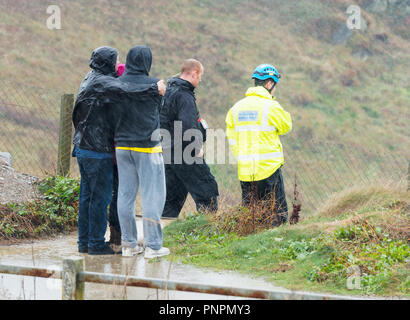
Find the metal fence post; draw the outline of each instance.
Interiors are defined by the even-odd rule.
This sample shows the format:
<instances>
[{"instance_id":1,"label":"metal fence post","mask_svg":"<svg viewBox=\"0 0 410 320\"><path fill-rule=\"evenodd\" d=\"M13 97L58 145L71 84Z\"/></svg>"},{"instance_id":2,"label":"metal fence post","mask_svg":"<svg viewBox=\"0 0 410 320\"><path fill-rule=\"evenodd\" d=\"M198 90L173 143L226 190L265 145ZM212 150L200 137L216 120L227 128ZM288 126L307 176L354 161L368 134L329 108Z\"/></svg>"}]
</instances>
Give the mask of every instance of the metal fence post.
<instances>
[{"instance_id":1,"label":"metal fence post","mask_svg":"<svg viewBox=\"0 0 410 320\"><path fill-rule=\"evenodd\" d=\"M63 260L62 283L62 300L84 300L84 282L79 276L79 272L84 272L85 267L84 257L71 257Z\"/></svg>"},{"instance_id":2,"label":"metal fence post","mask_svg":"<svg viewBox=\"0 0 410 320\"><path fill-rule=\"evenodd\" d=\"M67 176L70 171L71 148L72 130L72 116L74 100L74 94L64 94L61 98L60 120L59 135L58 156L57 171L57 175L63 176Z\"/></svg>"}]
</instances>

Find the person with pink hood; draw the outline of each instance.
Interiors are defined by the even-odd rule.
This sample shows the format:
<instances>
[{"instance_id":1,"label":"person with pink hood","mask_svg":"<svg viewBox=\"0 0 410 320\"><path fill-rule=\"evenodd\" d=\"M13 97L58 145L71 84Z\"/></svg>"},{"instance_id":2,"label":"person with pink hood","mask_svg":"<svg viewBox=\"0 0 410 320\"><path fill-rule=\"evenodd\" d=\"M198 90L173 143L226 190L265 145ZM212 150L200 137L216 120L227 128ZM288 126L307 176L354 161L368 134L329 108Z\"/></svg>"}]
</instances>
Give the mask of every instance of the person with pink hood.
<instances>
[{"instance_id":1,"label":"person with pink hood","mask_svg":"<svg viewBox=\"0 0 410 320\"><path fill-rule=\"evenodd\" d=\"M125 71L125 64L119 64L118 67L117 73L118 77L121 77Z\"/></svg>"}]
</instances>

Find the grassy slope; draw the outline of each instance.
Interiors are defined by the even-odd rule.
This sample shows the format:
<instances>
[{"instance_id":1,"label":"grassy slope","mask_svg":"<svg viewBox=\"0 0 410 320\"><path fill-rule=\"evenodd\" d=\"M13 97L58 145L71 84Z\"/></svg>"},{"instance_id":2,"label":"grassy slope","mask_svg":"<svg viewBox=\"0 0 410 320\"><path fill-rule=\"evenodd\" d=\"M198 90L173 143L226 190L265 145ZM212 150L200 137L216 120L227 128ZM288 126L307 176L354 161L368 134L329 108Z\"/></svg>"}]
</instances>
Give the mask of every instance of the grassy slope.
<instances>
[{"instance_id":1,"label":"grassy slope","mask_svg":"<svg viewBox=\"0 0 410 320\"><path fill-rule=\"evenodd\" d=\"M351 189L335 196L315 215L296 225L288 225L255 234L239 236L234 232L227 232L220 226L228 226L225 221L216 220L216 224L204 216L192 216L167 226L165 230L165 245L170 247L175 256L174 259L199 266L219 270L232 270L262 277L279 285L296 290L308 290L346 294L372 294L388 296L410 295L410 271L408 263L410 255L409 238L409 193L400 189L382 186L373 186L365 189ZM359 266L362 274L361 289L350 290L346 288L347 271L350 266ZM231 219L230 226L234 226L235 222Z\"/></svg>"},{"instance_id":2,"label":"grassy slope","mask_svg":"<svg viewBox=\"0 0 410 320\"><path fill-rule=\"evenodd\" d=\"M254 67L262 62L273 62L283 75L278 92L278 99L294 118L294 131L283 139L288 161L288 173L290 177L301 168L309 168L310 177L301 177L304 190L314 190L322 184L329 193L340 190L335 180L364 180L351 171L362 172L367 176L376 177L385 172L389 175L396 171L402 174L407 170L409 121L408 104L410 93L408 86L409 48L408 34L404 32L409 22L396 8L381 14L371 13L364 9L367 1L359 1L368 27L365 31L356 31L345 45L332 45L332 36L345 23L348 1L281 1L277 0L245 1L186 0L170 1L127 0L99 1L97 6L85 1L56 1L62 11L62 30L47 30L46 25L48 2L44 0L32 1L11 1L1 0L0 5L0 35L2 44L0 48L0 81L3 91L1 97L25 104L34 96L38 102L33 107L40 106L55 110L59 95L65 92L76 92L80 82L88 70L88 60L92 49L102 45L110 45L119 49L122 61L133 44L148 44L152 49L154 57L152 75L165 78L177 73L183 60L189 57L199 58L204 64L206 71L197 95L201 114L213 128L224 128L224 117L229 107L243 96L251 82L249 77ZM236 176L234 168L213 167L222 185L239 187L231 179ZM21 137L41 136L40 132L11 123L8 130ZM312 196L311 203L326 200L321 188L319 194ZM365 61L354 56L363 50L371 55ZM323 168L328 172L334 169L339 175L333 177L323 173ZM22 89L8 90L15 84L23 84ZM42 155L46 152L45 146L35 146ZM56 121L58 116L51 112L48 116Z\"/></svg>"},{"instance_id":3,"label":"grassy slope","mask_svg":"<svg viewBox=\"0 0 410 320\"><path fill-rule=\"evenodd\" d=\"M50 31L45 26L47 1L39 0L34 4L24 1L6 1L1 10L2 58L0 62L2 80L31 84L67 92L76 92L79 83L88 69L88 59L93 48L104 44L118 47L123 61L130 46L140 43L150 44L154 54L152 74L165 78L177 72L183 59L193 56L202 60L206 68L203 84L199 90L199 104L213 126L223 126L225 112L244 92L250 83L249 74L256 65L263 61L271 61L276 64L283 75L277 97L287 109L293 113L298 127L314 127L313 138L322 137L329 133L335 138L339 134L346 135L358 145L357 136L347 130L352 121L357 124L366 123L366 129L376 136L387 127L398 140L404 132L406 121L401 115L405 113L410 91L403 85L409 80L405 69L408 64L408 41L393 33L384 19L368 13L364 16L371 22L366 32L357 32L346 45L335 46L331 44L332 32L345 22L344 6L343 2L313 1L291 3L276 1L261 1L256 4L248 1L176 1L168 2L158 1L100 1L98 6L92 6L83 1L61 1L63 30ZM352 57L351 53L363 47L370 50L374 54L365 61ZM389 39L386 43L375 40L374 35L382 32L386 33ZM342 83L345 77L354 80L350 86L344 87ZM260 28L264 24L273 27L266 30ZM361 130L361 126L348 129ZM369 119L369 113L375 118Z\"/></svg>"}]
</instances>

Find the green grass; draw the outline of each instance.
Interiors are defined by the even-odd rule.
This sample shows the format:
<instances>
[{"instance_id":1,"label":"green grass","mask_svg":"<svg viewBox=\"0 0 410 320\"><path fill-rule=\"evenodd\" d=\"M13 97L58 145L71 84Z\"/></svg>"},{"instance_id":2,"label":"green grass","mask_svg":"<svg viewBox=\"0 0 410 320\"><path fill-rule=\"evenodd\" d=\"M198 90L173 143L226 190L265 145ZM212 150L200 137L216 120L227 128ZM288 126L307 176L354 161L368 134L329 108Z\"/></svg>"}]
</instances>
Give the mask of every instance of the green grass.
<instances>
[{"instance_id":1,"label":"green grass","mask_svg":"<svg viewBox=\"0 0 410 320\"><path fill-rule=\"evenodd\" d=\"M366 189L361 194L354 190L341 197L339 205L331 203L315 216L303 219L298 225L284 225L278 228L241 236L232 229L233 220L229 223L219 217L193 214L166 227L164 231L165 246L170 247L175 260L215 270L230 270L254 276L259 276L278 285L295 290L308 290L341 294L399 296L410 296L409 282L410 274L409 266L410 256L408 225L409 214L408 209L408 192L393 190L387 192L379 186L381 199L366 199ZM360 267L361 276L360 289L348 290L346 282L351 275L351 268ZM344 204L349 198L352 204L349 208Z\"/></svg>"}]
</instances>

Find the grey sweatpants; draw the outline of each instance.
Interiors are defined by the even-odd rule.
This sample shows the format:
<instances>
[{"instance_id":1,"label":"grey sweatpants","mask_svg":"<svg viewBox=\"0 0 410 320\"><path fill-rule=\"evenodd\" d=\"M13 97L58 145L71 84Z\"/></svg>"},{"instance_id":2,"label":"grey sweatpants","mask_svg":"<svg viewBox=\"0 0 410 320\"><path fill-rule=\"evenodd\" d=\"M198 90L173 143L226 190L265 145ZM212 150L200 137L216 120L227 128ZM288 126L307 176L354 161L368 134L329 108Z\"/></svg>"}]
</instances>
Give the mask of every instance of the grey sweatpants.
<instances>
[{"instance_id":1,"label":"grey sweatpants","mask_svg":"<svg viewBox=\"0 0 410 320\"><path fill-rule=\"evenodd\" d=\"M162 153L144 153L127 150L116 149L116 155L118 167L119 183L118 201L117 205L122 237L122 246L127 247L137 247L137 231L135 213L135 202L139 187L141 191L141 197L145 246L157 250L161 248L163 242L161 225L160 220L166 198L165 173Z\"/></svg>"}]
</instances>

